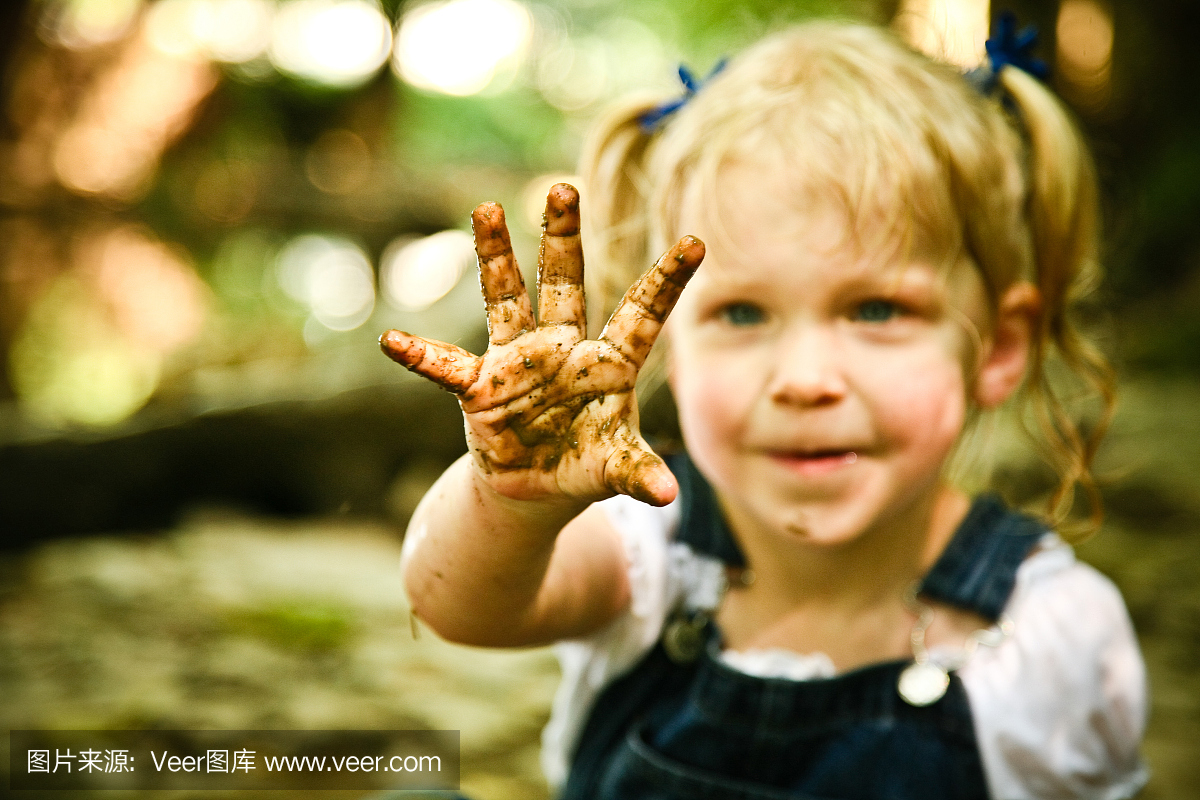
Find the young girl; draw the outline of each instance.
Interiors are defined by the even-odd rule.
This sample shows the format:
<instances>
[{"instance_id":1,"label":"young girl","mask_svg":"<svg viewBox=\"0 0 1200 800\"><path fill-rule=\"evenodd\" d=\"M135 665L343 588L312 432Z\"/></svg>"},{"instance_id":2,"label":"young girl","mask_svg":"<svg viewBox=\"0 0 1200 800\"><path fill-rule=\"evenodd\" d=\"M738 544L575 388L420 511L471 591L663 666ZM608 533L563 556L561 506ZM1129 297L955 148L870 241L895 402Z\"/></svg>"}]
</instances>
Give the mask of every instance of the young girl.
<instances>
[{"instance_id":1,"label":"young girl","mask_svg":"<svg viewBox=\"0 0 1200 800\"><path fill-rule=\"evenodd\" d=\"M448 639L484 647L561 643L564 680L545 736L547 773L564 798L1115 798L1132 796L1145 781L1138 755L1146 704L1142 661L1120 595L1039 520L1010 510L993 494L970 499L949 480L949 464L978 417L1025 387L1063 478L1055 512L1068 505L1074 483L1088 486L1092 447L1064 411L1050 377L1052 356L1086 383L1104 388L1105 367L1076 331L1068 312L1096 273L1096 187L1085 149L1057 101L1034 78L1011 66L996 70L994 96L873 28L820 22L772 36L737 59L661 123L647 105L632 106L603 125L585 157L607 285L627 287L649 256L683 235L627 292L598 339L586 339L578 195L561 184L548 197L534 320L498 205L481 205L473 218L491 341L484 356L391 330L380 340L387 355L459 395L470 452L447 471L419 506L405 542L404 576L415 614ZM686 452L664 461L640 437L634 386L660 330Z\"/></svg>"}]
</instances>

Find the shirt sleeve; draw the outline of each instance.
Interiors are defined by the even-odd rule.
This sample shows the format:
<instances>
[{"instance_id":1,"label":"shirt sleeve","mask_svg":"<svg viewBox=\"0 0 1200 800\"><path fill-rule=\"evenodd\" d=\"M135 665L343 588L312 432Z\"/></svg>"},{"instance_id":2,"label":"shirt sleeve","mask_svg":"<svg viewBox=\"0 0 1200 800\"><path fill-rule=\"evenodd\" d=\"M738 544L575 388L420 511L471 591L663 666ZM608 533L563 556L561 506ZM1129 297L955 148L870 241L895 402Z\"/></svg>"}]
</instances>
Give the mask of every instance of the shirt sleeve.
<instances>
[{"instance_id":1,"label":"shirt sleeve","mask_svg":"<svg viewBox=\"0 0 1200 800\"><path fill-rule=\"evenodd\" d=\"M1070 547L1054 542L1022 564L1007 612L1014 623L1012 636L994 648L981 647L959 672L970 699L979 747L992 796L997 800L1052 799L1116 800L1133 796L1144 784L1148 775L1138 753L1147 715L1147 692L1144 666L1129 616L1117 588L1093 568L1075 561Z\"/></svg>"}]
</instances>

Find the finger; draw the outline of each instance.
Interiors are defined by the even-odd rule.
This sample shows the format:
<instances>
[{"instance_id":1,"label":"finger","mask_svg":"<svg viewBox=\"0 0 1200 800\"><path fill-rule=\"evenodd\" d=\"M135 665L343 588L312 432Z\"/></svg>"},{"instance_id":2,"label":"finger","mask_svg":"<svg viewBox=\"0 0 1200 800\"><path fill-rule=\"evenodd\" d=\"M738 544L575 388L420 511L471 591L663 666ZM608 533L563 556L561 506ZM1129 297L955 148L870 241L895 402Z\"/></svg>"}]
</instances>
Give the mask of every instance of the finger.
<instances>
[{"instance_id":1,"label":"finger","mask_svg":"<svg viewBox=\"0 0 1200 800\"><path fill-rule=\"evenodd\" d=\"M638 436L629 446L620 448L612 454L605 466L605 483L612 491L629 496L654 506L664 506L674 500L678 492L678 484L670 470L662 459L650 450Z\"/></svg>"},{"instance_id":2,"label":"finger","mask_svg":"<svg viewBox=\"0 0 1200 800\"><path fill-rule=\"evenodd\" d=\"M454 345L416 337L398 330L389 330L380 337L381 348L385 354L410 370L434 382L453 393L462 394L476 381L479 369L479 359L472 354Z\"/></svg>"},{"instance_id":3,"label":"finger","mask_svg":"<svg viewBox=\"0 0 1200 800\"><path fill-rule=\"evenodd\" d=\"M479 264L481 286L486 303L489 339L492 344L504 344L522 332L534 328L531 304L513 252L503 210L497 203L484 203L477 207L472 214L472 224Z\"/></svg>"},{"instance_id":4,"label":"finger","mask_svg":"<svg viewBox=\"0 0 1200 800\"><path fill-rule=\"evenodd\" d=\"M609 342L639 368L644 363L664 322L677 301L684 287L702 261L705 251L704 243L694 237L686 236L673 247L629 289L602 332L601 338Z\"/></svg>"},{"instance_id":5,"label":"finger","mask_svg":"<svg viewBox=\"0 0 1200 800\"><path fill-rule=\"evenodd\" d=\"M544 222L538 273L539 320L541 325L570 325L578 329L582 338L586 332L586 320L583 281L583 257L580 238L579 196L577 190L568 184L555 184L548 195Z\"/></svg>"}]
</instances>

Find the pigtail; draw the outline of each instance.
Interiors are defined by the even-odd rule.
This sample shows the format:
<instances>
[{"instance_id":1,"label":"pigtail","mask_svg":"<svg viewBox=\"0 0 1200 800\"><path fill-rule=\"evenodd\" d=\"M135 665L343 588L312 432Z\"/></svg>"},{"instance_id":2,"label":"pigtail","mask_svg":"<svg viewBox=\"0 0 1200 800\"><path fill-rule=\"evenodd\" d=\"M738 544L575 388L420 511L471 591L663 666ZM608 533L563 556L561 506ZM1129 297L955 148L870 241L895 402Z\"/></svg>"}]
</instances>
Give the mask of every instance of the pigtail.
<instances>
[{"instance_id":1,"label":"pigtail","mask_svg":"<svg viewBox=\"0 0 1200 800\"><path fill-rule=\"evenodd\" d=\"M1019 69L1007 68L1000 73L1002 87L1015 103L1028 138L1030 186L1028 217L1032 229L1037 281L1042 305L1027 389L1048 456L1060 479L1048 505L1051 519L1061 525L1074 504L1076 484L1085 492L1090 508L1089 524L1072 538L1081 539L1098 529L1102 514L1102 501L1092 470L1093 459L1111 420L1115 401L1115 378L1113 369L1099 349L1082 334L1071 312L1078 302L1097 287L1100 278L1098 189L1094 166L1081 136L1058 100L1034 78ZM1062 362L1102 404L1099 413L1086 429L1069 411L1069 391L1055 373L1049 360L1055 350Z\"/></svg>"},{"instance_id":2,"label":"pigtail","mask_svg":"<svg viewBox=\"0 0 1200 800\"><path fill-rule=\"evenodd\" d=\"M638 99L615 107L599 120L584 145L579 168L585 193L581 207L584 219L588 264L589 327L597 331L625 292L647 265L649 242L648 200L650 192L644 162L653 135L641 124L641 118L655 106L653 101Z\"/></svg>"},{"instance_id":3,"label":"pigtail","mask_svg":"<svg viewBox=\"0 0 1200 800\"><path fill-rule=\"evenodd\" d=\"M580 165L583 194L581 205L587 261L586 276L589 330L596 336L629 287L651 266L663 245L653 239L650 208L652 191L647 163L662 126L648 128L642 119L661 105L661 98L633 99L613 108L597 122L584 144ZM672 399L666 388L666 363L661 346L653 349L637 375L641 431L660 447L681 440Z\"/></svg>"}]
</instances>

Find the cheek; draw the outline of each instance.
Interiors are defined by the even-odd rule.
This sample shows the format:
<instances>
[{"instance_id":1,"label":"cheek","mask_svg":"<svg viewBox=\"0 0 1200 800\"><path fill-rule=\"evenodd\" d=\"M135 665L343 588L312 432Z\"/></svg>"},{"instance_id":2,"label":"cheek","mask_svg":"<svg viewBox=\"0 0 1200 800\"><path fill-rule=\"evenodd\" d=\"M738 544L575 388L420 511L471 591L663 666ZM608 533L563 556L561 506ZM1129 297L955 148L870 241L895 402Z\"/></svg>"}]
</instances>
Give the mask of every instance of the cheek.
<instances>
[{"instance_id":1,"label":"cheek","mask_svg":"<svg viewBox=\"0 0 1200 800\"><path fill-rule=\"evenodd\" d=\"M965 425L967 410L967 392L963 368L957 360L942 353L933 353L926 357L909 359L891 368L881 369L871 374L873 396L877 399L875 416L887 435L896 441L920 445L935 458L948 451L957 440Z\"/></svg>"},{"instance_id":2,"label":"cheek","mask_svg":"<svg viewBox=\"0 0 1200 800\"><path fill-rule=\"evenodd\" d=\"M671 352L668 378L678 410L680 425L689 449L703 441L728 439L737 435L748 416L755 399L753 376L749 374L747 359L725 357L719 352L682 350Z\"/></svg>"}]
</instances>

